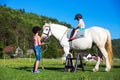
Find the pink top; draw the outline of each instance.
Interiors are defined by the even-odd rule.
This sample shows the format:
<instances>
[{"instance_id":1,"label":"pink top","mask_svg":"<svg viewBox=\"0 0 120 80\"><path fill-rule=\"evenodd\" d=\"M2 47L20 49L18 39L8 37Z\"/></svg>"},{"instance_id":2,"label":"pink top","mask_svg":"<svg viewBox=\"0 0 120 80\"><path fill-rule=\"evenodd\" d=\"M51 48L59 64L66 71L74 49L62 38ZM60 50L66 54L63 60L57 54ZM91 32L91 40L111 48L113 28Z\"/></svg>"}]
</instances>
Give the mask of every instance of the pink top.
<instances>
[{"instance_id":1,"label":"pink top","mask_svg":"<svg viewBox=\"0 0 120 80\"><path fill-rule=\"evenodd\" d=\"M38 46L39 44L36 36L33 37L34 41L34 46Z\"/></svg>"}]
</instances>

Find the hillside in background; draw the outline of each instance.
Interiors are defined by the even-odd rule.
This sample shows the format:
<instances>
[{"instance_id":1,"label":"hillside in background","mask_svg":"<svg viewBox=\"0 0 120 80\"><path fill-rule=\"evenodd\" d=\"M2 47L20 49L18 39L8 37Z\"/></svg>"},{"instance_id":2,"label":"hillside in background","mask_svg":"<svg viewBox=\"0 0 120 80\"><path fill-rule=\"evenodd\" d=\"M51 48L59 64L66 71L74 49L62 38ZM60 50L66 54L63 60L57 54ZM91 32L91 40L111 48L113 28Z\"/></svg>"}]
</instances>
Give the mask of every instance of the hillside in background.
<instances>
[{"instance_id":1,"label":"hillside in background","mask_svg":"<svg viewBox=\"0 0 120 80\"><path fill-rule=\"evenodd\" d=\"M120 38L118 39L114 39L112 40L113 50L114 57L120 58Z\"/></svg>"},{"instance_id":2,"label":"hillside in background","mask_svg":"<svg viewBox=\"0 0 120 80\"><path fill-rule=\"evenodd\" d=\"M2 53L3 48L10 45L13 46L19 47L18 46L22 49L23 49L24 53L26 53L26 50L33 48L33 42L32 38L33 34L32 31L31 31L34 26L38 26L42 27L44 23L50 22L58 24L64 25L68 27L71 27L71 25L66 23L67 22L60 22L56 19L45 16L41 16L33 13L26 13L24 9L15 10L10 8L5 5L4 6L0 5L0 51L1 51L0 53ZM51 42L46 53L45 52L44 57L48 57L49 58L54 57L52 58L60 57L63 53L63 52L60 45L59 44L57 40L53 37L51 38ZM120 57L120 39L114 39L116 40L112 40L113 48L114 55L117 57ZM89 51L91 52L95 51L94 49L93 51ZM51 54L46 54L48 53L53 53Z\"/></svg>"}]
</instances>

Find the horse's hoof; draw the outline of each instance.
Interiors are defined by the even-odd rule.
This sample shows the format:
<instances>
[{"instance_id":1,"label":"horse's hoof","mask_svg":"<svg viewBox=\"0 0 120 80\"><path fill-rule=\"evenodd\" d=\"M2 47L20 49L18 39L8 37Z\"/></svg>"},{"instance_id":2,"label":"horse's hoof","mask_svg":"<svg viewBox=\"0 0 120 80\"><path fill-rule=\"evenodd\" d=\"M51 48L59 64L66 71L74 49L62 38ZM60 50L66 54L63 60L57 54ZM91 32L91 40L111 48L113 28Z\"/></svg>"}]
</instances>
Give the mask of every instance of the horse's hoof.
<instances>
[{"instance_id":1,"label":"horse's hoof","mask_svg":"<svg viewBox=\"0 0 120 80\"><path fill-rule=\"evenodd\" d=\"M99 70L94 68L93 71L93 72L97 72Z\"/></svg>"},{"instance_id":2,"label":"horse's hoof","mask_svg":"<svg viewBox=\"0 0 120 80\"><path fill-rule=\"evenodd\" d=\"M110 68L105 68L105 71L108 72L110 71Z\"/></svg>"}]
</instances>

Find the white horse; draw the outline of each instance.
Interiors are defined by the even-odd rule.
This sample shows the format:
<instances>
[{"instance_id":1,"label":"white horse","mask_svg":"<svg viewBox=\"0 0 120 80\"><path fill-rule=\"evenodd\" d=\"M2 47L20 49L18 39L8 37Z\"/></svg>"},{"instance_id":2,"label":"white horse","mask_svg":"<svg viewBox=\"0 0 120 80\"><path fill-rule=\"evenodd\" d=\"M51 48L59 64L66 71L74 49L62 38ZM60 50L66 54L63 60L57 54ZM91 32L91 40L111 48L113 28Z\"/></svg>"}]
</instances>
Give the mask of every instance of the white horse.
<instances>
[{"instance_id":1,"label":"white horse","mask_svg":"<svg viewBox=\"0 0 120 80\"><path fill-rule=\"evenodd\" d=\"M43 27L43 32L42 37L46 37L47 38L52 35L57 39L58 39L61 45L62 46L65 53L65 57L66 56L71 52L69 52L71 47L72 48L78 50L84 50L89 49L91 48L93 43L96 45L105 58L106 62L106 66L105 71L108 71L106 72L110 71L112 63L112 50L111 39L109 31L103 28L99 27L97 27L95 26L85 30L85 34L84 37L76 39L75 38L72 42L72 45L70 45L68 40L70 40L67 37L67 32L69 28L66 27L62 25L57 24L45 23L45 25ZM98 57L98 60L94 68L93 69L94 73L95 72L99 70L100 61L100 57Z\"/></svg>"}]
</instances>

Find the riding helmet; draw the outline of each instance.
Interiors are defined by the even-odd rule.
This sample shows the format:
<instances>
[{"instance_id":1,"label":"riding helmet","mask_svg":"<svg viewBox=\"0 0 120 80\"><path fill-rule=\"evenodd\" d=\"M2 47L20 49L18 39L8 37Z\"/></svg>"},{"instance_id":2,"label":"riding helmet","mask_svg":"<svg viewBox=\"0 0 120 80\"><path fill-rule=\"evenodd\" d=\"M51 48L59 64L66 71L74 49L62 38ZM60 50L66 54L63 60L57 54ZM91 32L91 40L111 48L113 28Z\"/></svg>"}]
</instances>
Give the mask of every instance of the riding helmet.
<instances>
[{"instance_id":1,"label":"riding helmet","mask_svg":"<svg viewBox=\"0 0 120 80\"><path fill-rule=\"evenodd\" d=\"M82 15L80 14L76 14L74 20L75 18L75 20L79 18L82 19Z\"/></svg>"}]
</instances>

